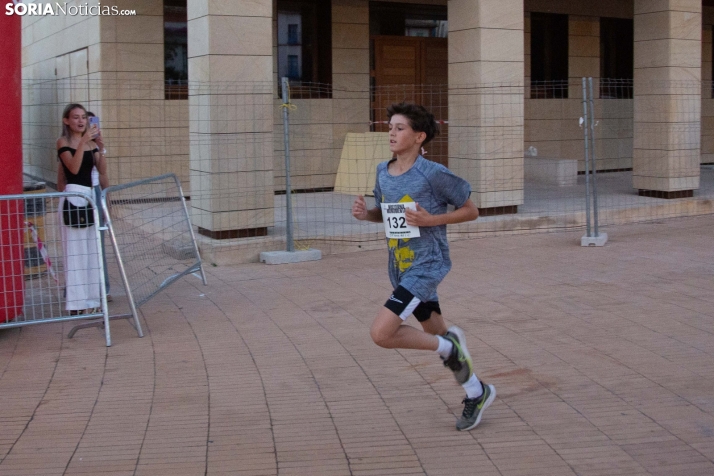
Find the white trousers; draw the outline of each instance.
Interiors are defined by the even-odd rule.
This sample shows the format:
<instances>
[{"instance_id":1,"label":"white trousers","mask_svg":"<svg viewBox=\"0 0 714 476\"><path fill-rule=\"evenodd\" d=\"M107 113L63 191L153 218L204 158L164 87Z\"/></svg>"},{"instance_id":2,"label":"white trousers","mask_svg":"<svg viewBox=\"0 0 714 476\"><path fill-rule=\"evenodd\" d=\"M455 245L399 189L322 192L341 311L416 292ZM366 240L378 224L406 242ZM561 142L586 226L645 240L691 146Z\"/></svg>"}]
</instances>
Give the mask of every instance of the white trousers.
<instances>
[{"instance_id":1,"label":"white trousers","mask_svg":"<svg viewBox=\"0 0 714 476\"><path fill-rule=\"evenodd\" d=\"M84 228L69 227L64 224L63 215L64 200L69 199L74 206L85 206L87 201L80 197L63 197L59 204L59 219L62 237L64 256L64 271L66 287L66 310L80 310L101 307L101 301L100 254L97 246L96 225ZM73 184L67 184L65 192L80 192L91 196L92 192L91 188Z\"/></svg>"}]
</instances>

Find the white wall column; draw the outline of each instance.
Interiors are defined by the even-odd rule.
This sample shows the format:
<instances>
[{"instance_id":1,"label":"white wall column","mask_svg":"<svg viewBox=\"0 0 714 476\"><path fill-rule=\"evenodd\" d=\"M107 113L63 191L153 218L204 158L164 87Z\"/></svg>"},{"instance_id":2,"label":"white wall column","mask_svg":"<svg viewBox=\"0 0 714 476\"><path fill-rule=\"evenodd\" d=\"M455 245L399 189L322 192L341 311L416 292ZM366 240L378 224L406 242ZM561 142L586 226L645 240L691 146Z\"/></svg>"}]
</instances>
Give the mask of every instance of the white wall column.
<instances>
[{"instance_id":1,"label":"white wall column","mask_svg":"<svg viewBox=\"0 0 714 476\"><path fill-rule=\"evenodd\" d=\"M273 184L273 98L274 90L272 36L272 0L188 0L189 111L191 196L192 218L202 234L218 239L266 235L268 227L274 225Z\"/></svg>"},{"instance_id":2,"label":"white wall column","mask_svg":"<svg viewBox=\"0 0 714 476\"><path fill-rule=\"evenodd\" d=\"M523 203L524 56L524 0L450 0L448 6L449 36L449 168L470 182L473 190L472 199L484 214L516 213L518 205Z\"/></svg>"},{"instance_id":3,"label":"white wall column","mask_svg":"<svg viewBox=\"0 0 714 476\"><path fill-rule=\"evenodd\" d=\"M699 188L701 144L701 124L702 0L635 0L634 33L634 122L633 185L641 195L669 198L692 196L694 190Z\"/></svg>"}]
</instances>

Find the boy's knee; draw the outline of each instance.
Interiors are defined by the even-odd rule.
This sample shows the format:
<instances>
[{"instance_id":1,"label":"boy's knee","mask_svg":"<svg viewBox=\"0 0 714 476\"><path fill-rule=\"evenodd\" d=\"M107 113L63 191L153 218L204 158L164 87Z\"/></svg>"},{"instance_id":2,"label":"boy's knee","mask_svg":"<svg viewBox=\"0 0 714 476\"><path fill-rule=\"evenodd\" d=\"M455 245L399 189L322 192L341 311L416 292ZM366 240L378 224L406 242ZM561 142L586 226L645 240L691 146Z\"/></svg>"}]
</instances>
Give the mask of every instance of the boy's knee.
<instances>
[{"instance_id":1,"label":"boy's knee","mask_svg":"<svg viewBox=\"0 0 714 476\"><path fill-rule=\"evenodd\" d=\"M370 330L370 335L374 343L379 346L385 348L391 348L390 342L391 340L391 336L378 326L373 325Z\"/></svg>"}]
</instances>

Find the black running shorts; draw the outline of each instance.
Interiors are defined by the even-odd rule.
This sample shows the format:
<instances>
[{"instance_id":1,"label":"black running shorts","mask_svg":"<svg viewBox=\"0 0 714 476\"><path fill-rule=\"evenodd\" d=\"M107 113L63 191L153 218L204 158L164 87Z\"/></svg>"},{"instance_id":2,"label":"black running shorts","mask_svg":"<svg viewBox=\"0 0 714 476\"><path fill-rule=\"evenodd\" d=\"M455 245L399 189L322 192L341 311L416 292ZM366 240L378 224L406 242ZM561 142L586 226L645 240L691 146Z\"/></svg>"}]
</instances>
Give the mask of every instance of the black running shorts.
<instances>
[{"instance_id":1,"label":"black running shorts","mask_svg":"<svg viewBox=\"0 0 714 476\"><path fill-rule=\"evenodd\" d=\"M441 312L438 301L422 302L409 291L401 286L398 286L386 302L385 307L399 316L402 320L406 320L412 313L419 322L424 322L430 318L432 310L441 315Z\"/></svg>"}]
</instances>

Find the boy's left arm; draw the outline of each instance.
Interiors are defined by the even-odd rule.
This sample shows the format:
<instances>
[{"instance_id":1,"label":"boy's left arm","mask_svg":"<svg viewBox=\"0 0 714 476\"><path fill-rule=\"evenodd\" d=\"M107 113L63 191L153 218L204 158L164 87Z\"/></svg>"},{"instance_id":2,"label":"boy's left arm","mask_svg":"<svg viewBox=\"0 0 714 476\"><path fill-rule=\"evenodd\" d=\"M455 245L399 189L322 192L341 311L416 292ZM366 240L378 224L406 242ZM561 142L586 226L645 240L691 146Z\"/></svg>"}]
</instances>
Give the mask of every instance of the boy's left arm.
<instances>
[{"instance_id":1,"label":"boy's left arm","mask_svg":"<svg viewBox=\"0 0 714 476\"><path fill-rule=\"evenodd\" d=\"M420 207L418 203L416 205L417 211L406 209L406 214L407 224L415 226L436 226L454 224L470 221L477 219L479 215L478 209L469 197L461 207L447 213L438 215L432 215L426 210Z\"/></svg>"}]
</instances>

